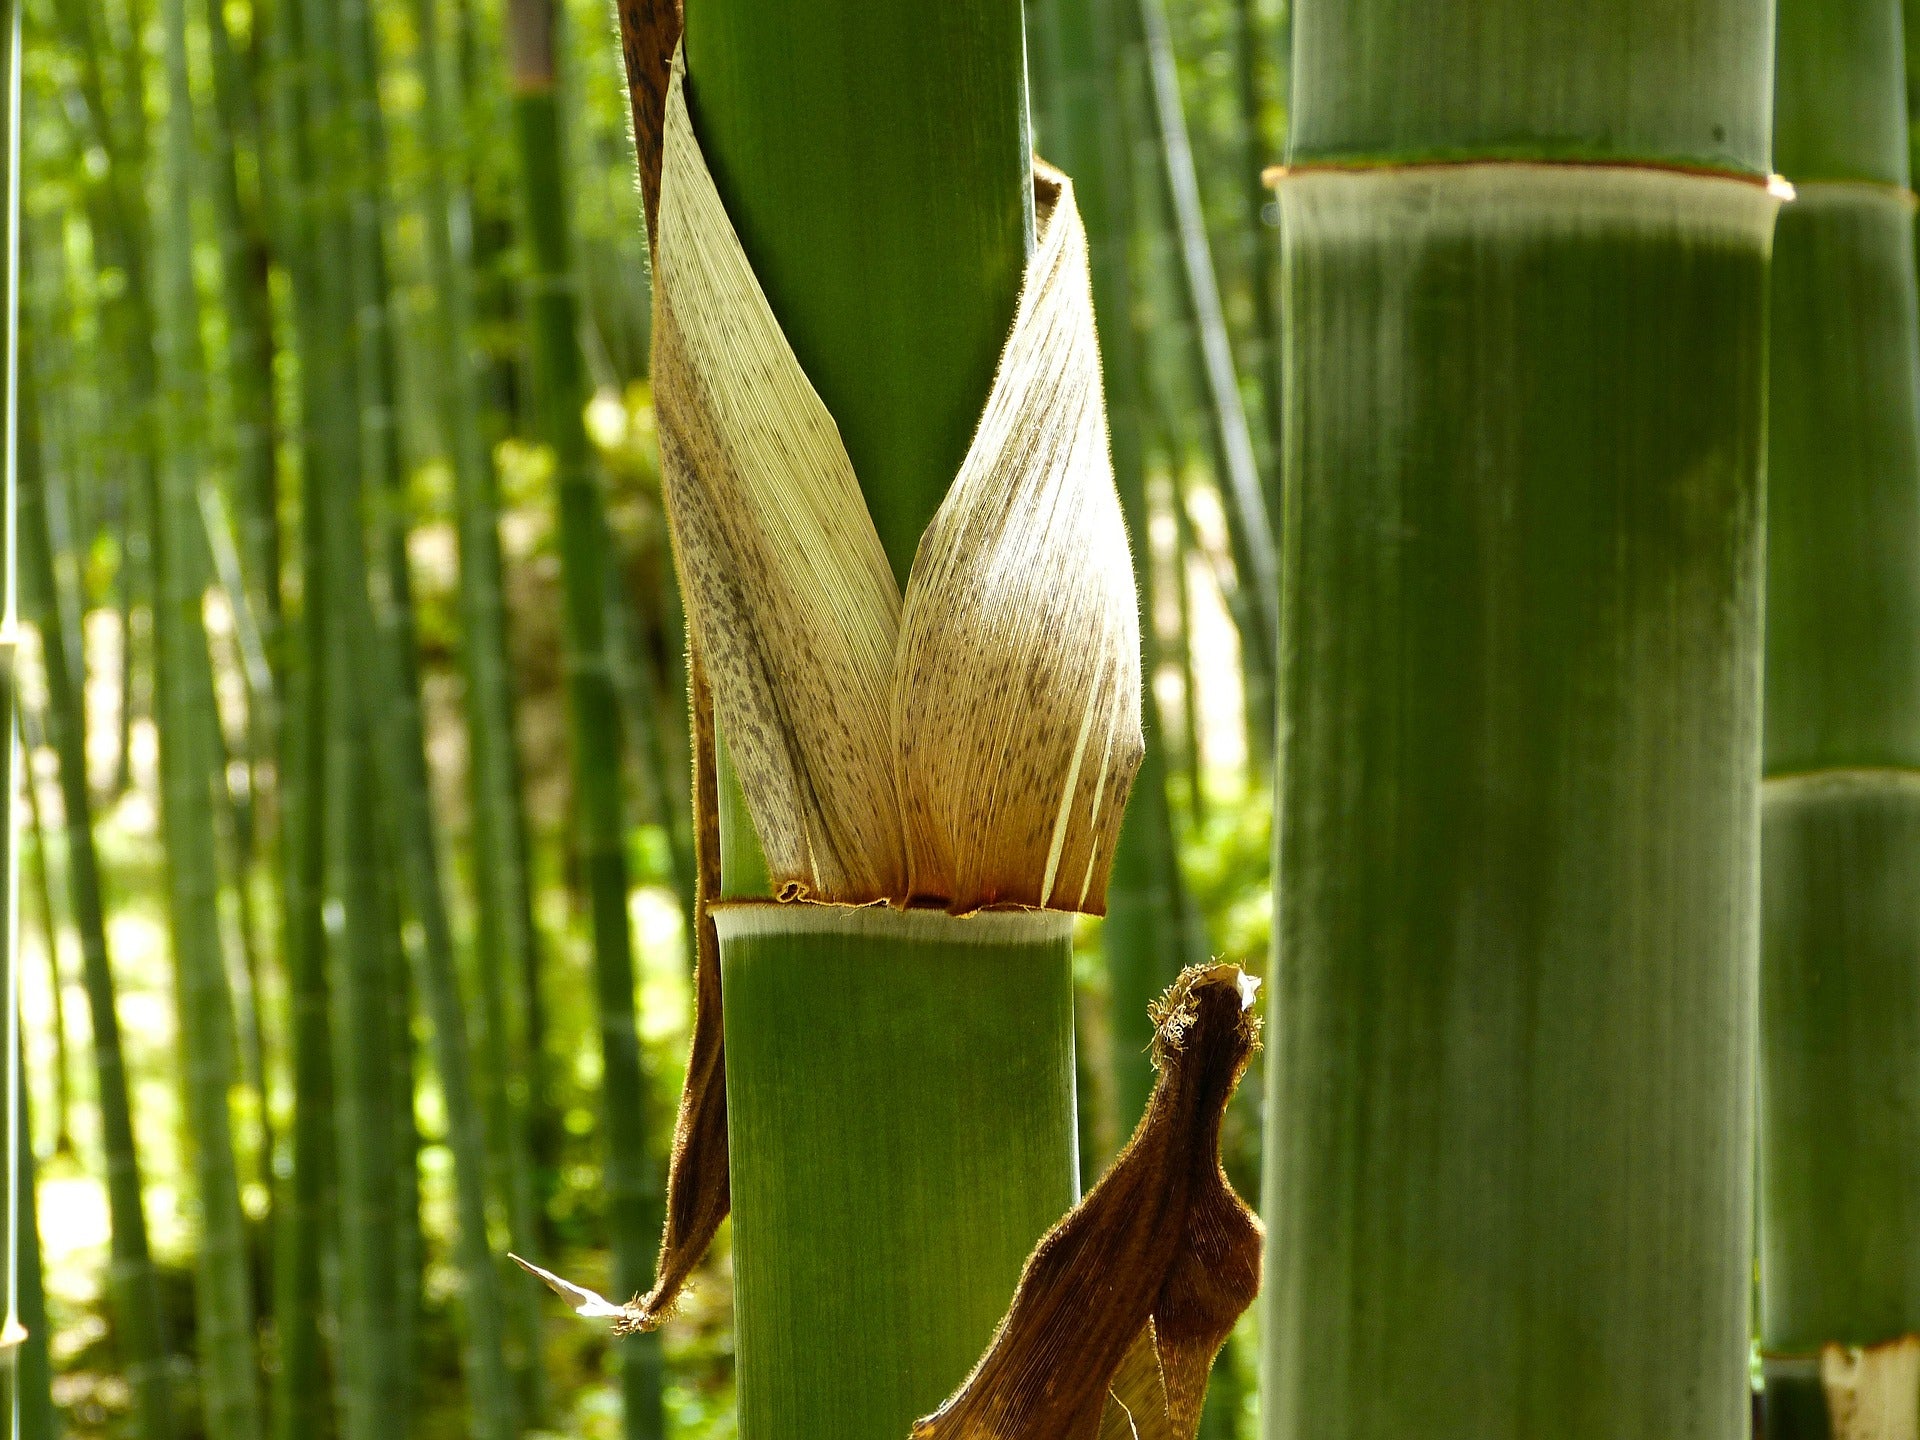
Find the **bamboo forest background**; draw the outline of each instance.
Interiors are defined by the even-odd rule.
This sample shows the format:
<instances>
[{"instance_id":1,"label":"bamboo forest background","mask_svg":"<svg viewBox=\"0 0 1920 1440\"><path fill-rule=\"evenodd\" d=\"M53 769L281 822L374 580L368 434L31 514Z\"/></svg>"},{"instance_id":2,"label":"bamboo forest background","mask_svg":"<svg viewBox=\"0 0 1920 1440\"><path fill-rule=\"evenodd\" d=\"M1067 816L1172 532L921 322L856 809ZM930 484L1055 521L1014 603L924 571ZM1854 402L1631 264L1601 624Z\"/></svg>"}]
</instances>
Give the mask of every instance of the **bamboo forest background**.
<instances>
[{"instance_id":1,"label":"bamboo forest background","mask_svg":"<svg viewBox=\"0 0 1920 1440\"><path fill-rule=\"evenodd\" d=\"M649 280L620 58L605 0L324 0L15 0L22 5L20 526L25 764L23 1026L39 1247L24 1216L22 1433L139 1436L730 1436L733 1432L725 1236L655 1352L636 1348L623 1387L610 1341L503 1266L508 1247L609 1290L614 1228L653 1234L690 1013L686 916L692 892L682 628L660 505L648 394ZM1267 952L1271 679L1274 208L1257 175L1282 152L1284 12L1270 0L1036 0L1027 10L1036 145L1068 165L1090 112L1133 159L1124 220L1136 313L1102 317L1104 344L1134 358L1146 464L1132 478L1159 749L1116 891L1115 945L1090 921L1079 935L1082 1174L1098 1174L1145 1097L1145 996L1205 951L1263 969ZM1252 1340L1241 1335L1218 1370L1206 1433L1252 1435ZM1259 1083L1244 1084L1226 1143L1241 1191L1256 1194ZM573 746L625 842L612 856L582 843ZM569 674L612 685L618 725L568 725ZM594 948L593 897L626 897L632 960ZM565 584L590 576L604 654L563 623ZM604 1157L640 1116L654 1148L609 1174ZM663 1398L634 1380L659 1361Z\"/></svg>"}]
</instances>

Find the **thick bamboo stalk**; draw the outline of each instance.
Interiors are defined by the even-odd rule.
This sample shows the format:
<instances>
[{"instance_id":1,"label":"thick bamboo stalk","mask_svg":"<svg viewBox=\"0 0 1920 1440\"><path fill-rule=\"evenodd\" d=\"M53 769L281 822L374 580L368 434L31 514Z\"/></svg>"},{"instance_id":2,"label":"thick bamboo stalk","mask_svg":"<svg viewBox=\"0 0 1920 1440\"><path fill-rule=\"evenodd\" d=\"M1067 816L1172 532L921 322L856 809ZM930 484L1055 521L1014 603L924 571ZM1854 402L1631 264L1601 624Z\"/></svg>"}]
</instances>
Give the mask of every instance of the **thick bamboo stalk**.
<instances>
[{"instance_id":1,"label":"thick bamboo stalk","mask_svg":"<svg viewBox=\"0 0 1920 1440\"><path fill-rule=\"evenodd\" d=\"M1825 1440L1840 1433L1824 1402L1816 1355L1825 1344L1876 1345L1920 1331L1920 1087L1910 1061L1920 1041L1920 908L1911 876L1920 856L1920 350L1899 0L1780 1L1775 144L1778 161L1801 194L1780 220L1773 274L1763 906L1761 1150L1761 1339L1767 1358L1767 1431L1772 1440Z\"/></svg>"},{"instance_id":2,"label":"thick bamboo stalk","mask_svg":"<svg viewBox=\"0 0 1920 1440\"><path fill-rule=\"evenodd\" d=\"M752 1440L893 1440L948 1395L985 1348L1033 1243L1075 1196L1071 978L1063 921L795 909L746 904L721 921L742 1435ZM716 1L688 8L687 75L693 121L730 217L779 322L837 426L896 578L905 579L921 534L964 455L1010 325L1033 225L1020 7L1011 0L975 0L933 8ZM767 881L743 810L722 804L724 893L764 897Z\"/></svg>"},{"instance_id":3,"label":"thick bamboo stalk","mask_svg":"<svg viewBox=\"0 0 1920 1440\"><path fill-rule=\"evenodd\" d=\"M854 911L751 903L716 909L724 960L740 1428L742 1436L863 1440L902 1436L945 1398L981 1354L1016 1283L1026 1249L1074 1199L1071 918L1058 913L954 919L937 912Z\"/></svg>"},{"instance_id":4,"label":"thick bamboo stalk","mask_svg":"<svg viewBox=\"0 0 1920 1440\"><path fill-rule=\"evenodd\" d=\"M533 263L529 286L536 434L553 453L563 583L575 831L592 928L594 984L599 1011L605 1188L614 1257L614 1289L624 1296L651 1289L662 1211L660 1166L647 1124L648 1103L637 1032L631 924L629 916L621 722L608 651L607 625L611 559L600 477L584 423L587 381L578 333L580 316L555 54L559 14L550 0L514 0L506 15L524 224ZM638 1334L619 1342L625 1433L632 1440L651 1440L664 1434L662 1356L658 1334Z\"/></svg>"},{"instance_id":5,"label":"thick bamboo stalk","mask_svg":"<svg viewBox=\"0 0 1920 1440\"><path fill-rule=\"evenodd\" d=\"M1508 0L1438 12L1408 0L1304 1L1295 12L1292 166L1282 185L1287 383L1276 946L1265 1178L1269 1238L1263 1410L1267 1440L1342 1440L1419 1434L1429 1440L1730 1440L1747 1435L1763 439L1771 7L1760 0L1634 1L1602 9Z\"/></svg>"},{"instance_id":6,"label":"thick bamboo stalk","mask_svg":"<svg viewBox=\"0 0 1920 1440\"><path fill-rule=\"evenodd\" d=\"M142 1440L170 1440L175 1432L172 1392L159 1299L144 1210L142 1174L134 1140L131 1104L106 927L102 874L93 836L92 797L86 774L85 719L78 677L77 641L64 623L56 598L54 552L48 521L38 428L39 409L30 360L21 366L18 527L24 612L38 630L45 669L48 730L58 758L67 861L66 877L71 910L80 945L83 983L89 1011L97 1109L103 1149L109 1223L108 1293L112 1301L121 1371L132 1393L136 1432Z\"/></svg>"}]
</instances>

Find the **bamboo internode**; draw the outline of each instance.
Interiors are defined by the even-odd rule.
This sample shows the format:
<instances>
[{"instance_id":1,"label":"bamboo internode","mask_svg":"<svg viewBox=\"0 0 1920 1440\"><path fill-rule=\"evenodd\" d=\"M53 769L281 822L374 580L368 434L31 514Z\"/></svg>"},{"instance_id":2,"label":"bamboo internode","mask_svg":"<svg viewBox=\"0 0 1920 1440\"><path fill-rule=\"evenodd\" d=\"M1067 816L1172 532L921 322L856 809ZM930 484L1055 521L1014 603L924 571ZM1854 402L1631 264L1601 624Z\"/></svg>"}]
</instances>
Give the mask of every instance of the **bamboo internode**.
<instances>
[{"instance_id":1,"label":"bamboo internode","mask_svg":"<svg viewBox=\"0 0 1920 1440\"><path fill-rule=\"evenodd\" d=\"M1276 945L1264 1208L1271 1227L1263 1402L1267 1440L1538 1440L1733 1440L1746 1434L1760 644L1765 277L1775 209L1768 154L1770 7L1747 0L1586 7L1507 0L1439 11L1402 0L1297 6L1289 168L1280 186L1287 353Z\"/></svg>"}]
</instances>

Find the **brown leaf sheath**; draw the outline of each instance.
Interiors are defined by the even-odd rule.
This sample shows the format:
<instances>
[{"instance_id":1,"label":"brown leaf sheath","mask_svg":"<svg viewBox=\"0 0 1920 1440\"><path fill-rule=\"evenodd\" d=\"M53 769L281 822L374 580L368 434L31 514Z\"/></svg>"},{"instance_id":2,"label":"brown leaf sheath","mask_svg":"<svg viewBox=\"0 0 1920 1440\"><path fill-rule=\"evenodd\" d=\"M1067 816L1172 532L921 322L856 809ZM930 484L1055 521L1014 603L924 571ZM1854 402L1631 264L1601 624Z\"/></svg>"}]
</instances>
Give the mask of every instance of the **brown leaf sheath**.
<instances>
[{"instance_id":1,"label":"brown leaf sheath","mask_svg":"<svg viewBox=\"0 0 1920 1440\"><path fill-rule=\"evenodd\" d=\"M655 290L655 396L664 489L691 625L713 678L715 708L778 896L838 903L938 903L957 915L1001 904L1100 913L1120 815L1141 755L1138 617L1132 565L1109 459L1085 237L1066 177L1037 166L1035 200L1044 220L1001 361L964 463L923 538L902 600L835 423L789 347L709 175L686 109L684 61L677 58L668 97Z\"/></svg>"},{"instance_id":2,"label":"brown leaf sheath","mask_svg":"<svg viewBox=\"0 0 1920 1440\"><path fill-rule=\"evenodd\" d=\"M1258 1042L1259 1027L1238 966L1214 965L1188 968L1155 1006L1157 1088L1129 1144L1097 1186L1034 1250L998 1334L973 1373L942 1409L915 1427L912 1440L1098 1440L1103 1434L1193 1440L1211 1362L1259 1287L1263 1233L1259 1220L1230 1187L1219 1160L1223 1112ZM1132 1414L1107 1417L1116 1397Z\"/></svg>"},{"instance_id":3,"label":"brown leaf sheath","mask_svg":"<svg viewBox=\"0 0 1920 1440\"><path fill-rule=\"evenodd\" d=\"M645 221L649 238L657 235L657 218L663 158L665 110L672 62L684 26L680 0L617 0L617 12L628 84Z\"/></svg>"},{"instance_id":4,"label":"brown leaf sheath","mask_svg":"<svg viewBox=\"0 0 1920 1440\"><path fill-rule=\"evenodd\" d=\"M730 1210L727 1108L718 939L710 908L721 887L717 788L711 691L697 645L690 644L688 672L694 755L696 966L693 1028L687 1072L679 1104L668 1176L666 1217L654 1288L614 1325L617 1333L656 1328L670 1315L677 1298Z\"/></svg>"}]
</instances>

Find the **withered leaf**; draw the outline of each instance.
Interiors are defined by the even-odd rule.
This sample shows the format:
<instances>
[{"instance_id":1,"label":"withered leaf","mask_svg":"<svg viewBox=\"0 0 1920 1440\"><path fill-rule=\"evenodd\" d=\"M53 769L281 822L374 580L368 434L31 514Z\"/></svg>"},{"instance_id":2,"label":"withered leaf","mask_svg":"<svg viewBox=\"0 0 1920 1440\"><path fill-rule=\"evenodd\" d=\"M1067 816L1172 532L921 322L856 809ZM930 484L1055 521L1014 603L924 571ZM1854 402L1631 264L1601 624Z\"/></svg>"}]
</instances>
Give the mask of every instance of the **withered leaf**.
<instances>
[{"instance_id":1,"label":"withered leaf","mask_svg":"<svg viewBox=\"0 0 1920 1440\"><path fill-rule=\"evenodd\" d=\"M1108 1436L1193 1440L1212 1361L1259 1288L1264 1233L1259 1220L1232 1189L1219 1162L1219 1139L1225 1108L1258 1043L1259 1021L1250 1010L1254 983L1236 965L1189 967L1155 1006L1154 1064L1160 1073L1147 1110L1126 1148L1087 1197L1043 1239L1030 1257L1005 1319L976 1369L940 1410L914 1427L913 1440L1104 1440Z\"/></svg>"},{"instance_id":2,"label":"withered leaf","mask_svg":"<svg viewBox=\"0 0 1920 1440\"><path fill-rule=\"evenodd\" d=\"M1879 1344L1860 1348L1830 1344L1822 1348L1820 1371L1834 1440L1920 1440L1920 1336L1908 1335Z\"/></svg>"},{"instance_id":3,"label":"withered leaf","mask_svg":"<svg viewBox=\"0 0 1920 1440\"><path fill-rule=\"evenodd\" d=\"M1084 232L1065 176L1035 166L1039 234L1008 337L970 449L920 545L903 600L833 418L805 375L740 244L701 151L685 101L684 60L676 58L666 102L655 288L654 391L667 511L691 630L707 659L717 717L778 897L855 905L937 903L957 914L1005 904L1100 914L1119 821L1141 755L1138 615L1132 565L1109 456Z\"/></svg>"}]
</instances>

